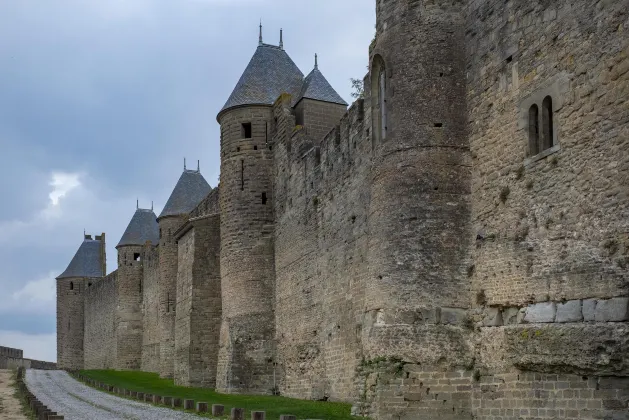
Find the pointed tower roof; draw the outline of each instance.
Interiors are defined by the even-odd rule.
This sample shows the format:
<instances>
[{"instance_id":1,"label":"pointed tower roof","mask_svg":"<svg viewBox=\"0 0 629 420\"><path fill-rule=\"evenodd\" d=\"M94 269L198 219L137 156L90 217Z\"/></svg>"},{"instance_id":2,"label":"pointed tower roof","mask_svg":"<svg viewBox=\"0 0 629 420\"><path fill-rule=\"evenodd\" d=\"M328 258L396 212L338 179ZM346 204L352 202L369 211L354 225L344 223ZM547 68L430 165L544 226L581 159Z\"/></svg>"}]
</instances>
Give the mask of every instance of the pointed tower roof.
<instances>
[{"instance_id":1,"label":"pointed tower roof","mask_svg":"<svg viewBox=\"0 0 629 420\"><path fill-rule=\"evenodd\" d=\"M153 244L157 244L159 240L159 227L156 220L157 218L152 209L142 209L138 208L129 223L116 248L127 245L144 245L145 242L150 240Z\"/></svg>"},{"instance_id":2,"label":"pointed tower roof","mask_svg":"<svg viewBox=\"0 0 629 420\"><path fill-rule=\"evenodd\" d=\"M176 185L159 217L174 216L186 214L193 210L198 204L202 200L207 196L211 190L210 186L201 174L199 170L190 170L184 169L184 170Z\"/></svg>"},{"instance_id":3,"label":"pointed tower roof","mask_svg":"<svg viewBox=\"0 0 629 420\"><path fill-rule=\"evenodd\" d=\"M84 240L64 272L56 278L59 279L77 277L102 277L106 274L103 272L103 266L101 263L101 252L102 242L100 239L92 240L90 235L86 235Z\"/></svg>"},{"instance_id":4,"label":"pointed tower roof","mask_svg":"<svg viewBox=\"0 0 629 420\"><path fill-rule=\"evenodd\" d=\"M303 80L303 74L284 50L283 47L260 43L248 65L224 106L218 115L231 108L248 105L272 105L282 93L288 93L295 97L300 91Z\"/></svg>"},{"instance_id":5,"label":"pointed tower roof","mask_svg":"<svg viewBox=\"0 0 629 420\"><path fill-rule=\"evenodd\" d=\"M304 98L334 103L348 106L347 102L336 92L318 68L317 56L315 54L315 67L305 79L302 85L300 93L295 102L295 104Z\"/></svg>"}]
</instances>

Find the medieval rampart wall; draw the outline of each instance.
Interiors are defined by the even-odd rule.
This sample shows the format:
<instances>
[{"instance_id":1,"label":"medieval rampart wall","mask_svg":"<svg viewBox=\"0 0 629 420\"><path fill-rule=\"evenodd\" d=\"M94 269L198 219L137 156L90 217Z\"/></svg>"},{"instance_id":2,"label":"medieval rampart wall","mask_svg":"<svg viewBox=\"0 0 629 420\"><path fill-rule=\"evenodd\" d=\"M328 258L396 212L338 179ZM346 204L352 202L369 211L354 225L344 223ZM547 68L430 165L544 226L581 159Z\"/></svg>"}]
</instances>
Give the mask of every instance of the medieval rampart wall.
<instances>
[{"instance_id":1,"label":"medieval rampart wall","mask_svg":"<svg viewBox=\"0 0 629 420\"><path fill-rule=\"evenodd\" d=\"M160 338L158 326L159 312L159 292L158 288L159 278L159 252L157 248L148 241L143 250L143 274L142 297L141 305L143 318L142 352L141 371L159 373L160 343Z\"/></svg>"},{"instance_id":2,"label":"medieval rampart wall","mask_svg":"<svg viewBox=\"0 0 629 420\"><path fill-rule=\"evenodd\" d=\"M175 329L175 363L174 378L176 384L187 386L214 387L216 383L216 377L221 319L221 307L220 262L220 216L215 214L192 218L177 234L179 249L177 288L177 311Z\"/></svg>"},{"instance_id":3,"label":"medieval rampart wall","mask_svg":"<svg viewBox=\"0 0 629 420\"><path fill-rule=\"evenodd\" d=\"M367 140L368 125L363 101L358 101L323 139L314 137L320 128L318 123L313 135L308 125L295 129L295 118L287 107L289 98L281 98L275 109L278 125L275 143L276 285L276 314L278 358L285 377L280 389L283 395L317 399L327 398L348 400L354 396L353 377L361 356L360 326L362 321L367 231L366 213L369 197L367 178L370 166L371 142Z\"/></svg>"},{"instance_id":4,"label":"medieval rampart wall","mask_svg":"<svg viewBox=\"0 0 629 420\"><path fill-rule=\"evenodd\" d=\"M86 283L84 310L85 315L84 336L84 369L114 369L117 365L116 312L118 295L116 282L118 270L101 279L90 281Z\"/></svg>"}]
</instances>

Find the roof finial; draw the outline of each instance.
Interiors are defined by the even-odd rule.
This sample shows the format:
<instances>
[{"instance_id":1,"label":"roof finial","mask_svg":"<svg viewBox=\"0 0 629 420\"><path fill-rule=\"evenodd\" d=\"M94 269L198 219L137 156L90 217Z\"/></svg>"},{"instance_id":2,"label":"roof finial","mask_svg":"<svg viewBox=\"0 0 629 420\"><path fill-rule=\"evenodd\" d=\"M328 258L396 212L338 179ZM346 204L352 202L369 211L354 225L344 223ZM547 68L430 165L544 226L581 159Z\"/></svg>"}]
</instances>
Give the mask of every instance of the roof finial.
<instances>
[{"instance_id":1,"label":"roof finial","mask_svg":"<svg viewBox=\"0 0 629 420\"><path fill-rule=\"evenodd\" d=\"M280 49L284 50L283 49L283 29L280 29L280 40L279 45Z\"/></svg>"},{"instance_id":2,"label":"roof finial","mask_svg":"<svg viewBox=\"0 0 629 420\"><path fill-rule=\"evenodd\" d=\"M186 169L186 159L184 156L184 172Z\"/></svg>"},{"instance_id":3,"label":"roof finial","mask_svg":"<svg viewBox=\"0 0 629 420\"><path fill-rule=\"evenodd\" d=\"M152 212L154 208L153 205L153 201L151 201L151 210Z\"/></svg>"},{"instance_id":4,"label":"roof finial","mask_svg":"<svg viewBox=\"0 0 629 420\"><path fill-rule=\"evenodd\" d=\"M314 68L317 69L318 69L318 56L315 52L315 64Z\"/></svg>"},{"instance_id":5,"label":"roof finial","mask_svg":"<svg viewBox=\"0 0 629 420\"><path fill-rule=\"evenodd\" d=\"M261 46L263 44L262 29L262 23L260 18L259 33L259 45Z\"/></svg>"},{"instance_id":6,"label":"roof finial","mask_svg":"<svg viewBox=\"0 0 629 420\"><path fill-rule=\"evenodd\" d=\"M200 160L198 160L197 171L198 172L200 172Z\"/></svg>"},{"instance_id":7,"label":"roof finial","mask_svg":"<svg viewBox=\"0 0 629 420\"><path fill-rule=\"evenodd\" d=\"M139 209L139 199L136 198L136 210Z\"/></svg>"}]
</instances>

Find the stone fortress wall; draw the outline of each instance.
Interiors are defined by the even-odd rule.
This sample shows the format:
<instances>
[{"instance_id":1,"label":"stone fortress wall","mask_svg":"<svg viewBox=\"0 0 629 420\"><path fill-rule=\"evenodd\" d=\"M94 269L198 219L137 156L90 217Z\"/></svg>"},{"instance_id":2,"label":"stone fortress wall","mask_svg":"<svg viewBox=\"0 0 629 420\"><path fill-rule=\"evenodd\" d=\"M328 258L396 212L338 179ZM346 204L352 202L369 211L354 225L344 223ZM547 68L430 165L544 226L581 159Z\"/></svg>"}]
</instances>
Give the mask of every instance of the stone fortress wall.
<instances>
[{"instance_id":1,"label":"stone fortress wall","mask_svg":"<svg viewBox=\"0 0 629 420\"><path fill-rule=\"evenodd\" d=\"M19 367L48 370L56 369L56 363L23 358L23 351L24 350L0 346L0 369L15 369Z\"/></svg>"},{"instance_id":2,"label":"stone fortress wall","mask_svg":"<svg viewBox=\"0 0 629 420\"><path fill-rule=\"evenodd\" d=\"M85 355L62 350L63 367L110 367L157 372L181 385L215 387L223 392L277 393L291 397L353 401L355 413L380 419L629 418L629 194L629 107L629 0L534 2L479 0L467 2L377 0L376 36L370 47L370 72L365 78L365 94L344 113L340 105L280 95L273 106L244 106L221 113L221 182L188 214L160 219L161 240L140 247L136 271L125 269L99 280L83 296L67 295L58 319L80 319L79 300L85 313ZM70 340L84 339L74 328L58 330ZM121 291L131 300L120 311ZM249 137L242 134L241 125L251 123Z\"/></svg>"}]
</instances>

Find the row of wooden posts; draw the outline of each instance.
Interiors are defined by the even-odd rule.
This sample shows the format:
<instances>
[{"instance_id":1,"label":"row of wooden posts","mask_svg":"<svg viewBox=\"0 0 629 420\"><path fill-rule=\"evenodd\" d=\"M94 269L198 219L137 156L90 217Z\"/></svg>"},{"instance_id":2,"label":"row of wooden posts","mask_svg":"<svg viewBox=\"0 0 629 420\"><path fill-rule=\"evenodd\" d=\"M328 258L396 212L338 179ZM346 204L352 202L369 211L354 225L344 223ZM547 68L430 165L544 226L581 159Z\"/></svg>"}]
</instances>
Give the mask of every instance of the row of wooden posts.
<instances>
[{"instance_id":1,"label":"row of wooden posts","mask_svg":"<svg viewBox=\"0 0 629 420\"><path fill-rule=\"evenodd\" d=\"M24 399L35 416L39 420L64 420L64 415L58 415L38 400L36 396L29 390L24 380L24 375L25 371L24 367L19 367L17 371L17 376L16 381L21 395Z\"/></svg>"},{"instance_id":2,"label":"row of wooden posts","mask_svg":"<svg viewBox=\"0 0 629 420\"><path fill-rule=\"evenodd\" d=\"M98 388L125 397L141 401L158 405L164 405L176 409L193 410L199 413L206 413L210 412L214 416L221 416L225 415L225 405L217 404L210 405L206 402L196 402L191 399L184 399L176 397L154 395L112 386L89 378L77 373L73 372L71 374L81 381L93 387ZM231 408L230 420L245 420L245 408ZM266 420L266 416L265 411L251 411L251 420ZM292 415L281 415L279 420L296 420L296 416Z\"/></svg>"}]
</instances>

